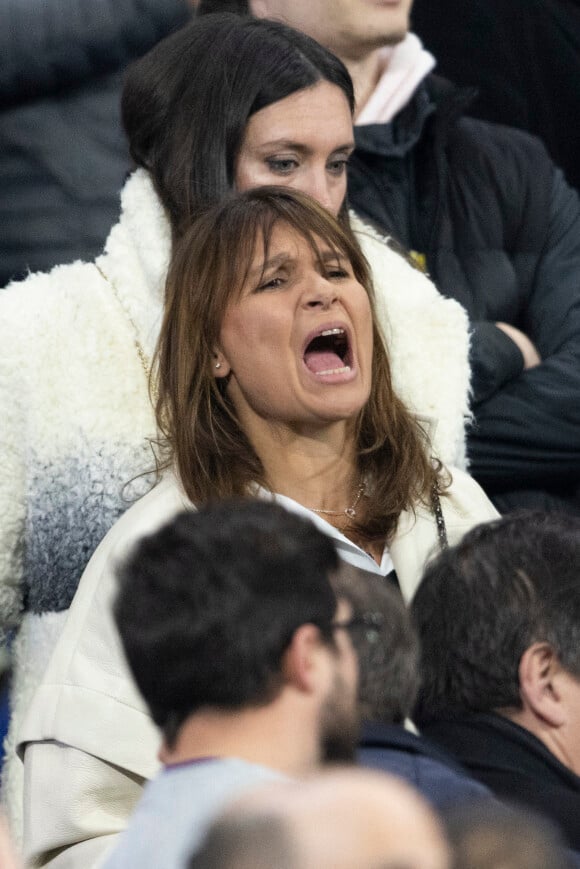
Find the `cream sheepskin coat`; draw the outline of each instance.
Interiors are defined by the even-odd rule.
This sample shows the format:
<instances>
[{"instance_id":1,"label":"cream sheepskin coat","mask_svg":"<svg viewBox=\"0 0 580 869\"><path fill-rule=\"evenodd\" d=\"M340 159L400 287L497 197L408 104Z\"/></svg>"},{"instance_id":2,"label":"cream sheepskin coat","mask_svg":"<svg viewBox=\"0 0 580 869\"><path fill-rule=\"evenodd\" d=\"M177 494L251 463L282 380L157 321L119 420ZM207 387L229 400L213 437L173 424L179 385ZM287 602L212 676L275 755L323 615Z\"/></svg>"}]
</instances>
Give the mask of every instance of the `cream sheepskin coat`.
<instances>
[{"instance_id":1,"label":"cream sheepskin coat","mask_svg":"<svg viewBox=\"0 0 580 869\"><path fill-rule=\"evenodd\" d=\"M159 735L127 667L110 607L116 592L116 568L142 536L153 532L183 510L194 508L173 476L169 474L149 493L123 515L100 544L83 575L61 635L19 732L20 749L24 755L25 793L24 811L25 853L32 863L58 869L95 869L114 845L116 833L123 831L145 784L158 770ZM404 511L379 567L369 555L316 514L290 498L261 491L261 497L276 499L282 506L309 519L333 539L340 557L354 566L383 575L394 566L404 600L410 601L421 579L424 565L432 553L438 551L436 520L431 510L420 505L413 511ZM453 468L453 481L441 502L449 543L453 545L474 525L497 517L497 512L480 487L465 473ZM57 853L58 857L47 863L46 856Z\"/></svg>"},{"instance_id":2,"label":"cream sheepskin coat","mask_svg":"<svg viewBox=\"0 0 580 869\"><path fill-rule=\"evenodd\" d=\"M0 459L0 634L16 631L14 646L15 675L3 794L17 839L21 825L21 768L14 751L18 728L57 640L80 577L94 549L119 516L150 486L146 478L134 478L153 465L149 441L157 433L148 391L148 365L155 347L161 320L165 277L170 255L170 231L167 218L147 174L139 169L128 181L122 193L122 216L108 238L104 254L94 264L76 263L33 276L0 292ZM448 465L465 466L464 420L468 413L468 320L459 304L440 296L431 282L386 245L383 240L353 216L353 225L372 269L380 318L391 360L396 389L411 410L429 422L434 454Z\"/></svg>"}]
</instances>

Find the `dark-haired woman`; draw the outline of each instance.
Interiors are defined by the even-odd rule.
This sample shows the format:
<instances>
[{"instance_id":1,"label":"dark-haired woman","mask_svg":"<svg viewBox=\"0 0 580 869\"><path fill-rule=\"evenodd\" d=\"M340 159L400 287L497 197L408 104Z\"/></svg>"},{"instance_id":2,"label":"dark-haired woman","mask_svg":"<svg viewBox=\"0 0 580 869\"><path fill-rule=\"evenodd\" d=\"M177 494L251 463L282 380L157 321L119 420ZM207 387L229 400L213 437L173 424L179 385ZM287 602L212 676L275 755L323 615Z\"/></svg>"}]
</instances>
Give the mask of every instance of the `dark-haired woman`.
<instances>
[{"instance_id":1,"label":"dark-haired woman","mask_svg":"<svg viewBox=\"0 0 580 869\"><path fill-rule=\"evenodd\" d=\"M123 103L124 120L137 170L122 191L123 217L108 238L105 254L93 263L64 266L3 291L0 297L0 418L2 422L2 473L0 477L0 608L2 626L8 630L22 623L16 642L12 729L3 784L15 830L21 800L20 763L14 760L14 736L45 663L60 632L80 576L93 550L120 514L149 486L140 474L152 464L149 442L158 435L148 389L151 361L163 314L164 284L172 247L199 213L234 189L275 182L309 192L345 221L346 162L353 143L351 117L353 98L351 82L342 64L314 41L280 24L230 16L206 16L171 36L136 64L128 76ZM356 220L354 225L373 271L380 322L389 342L395 388L430 430L437 454L447 463L463 462L463 417L467 410L467 319L460 306L439 296L432 284Z\"/></svg>"},{"instance_id":2,"label":"dark-haired woman","mask_svg":"<svg viewBox=\"0 0 580 869\"><path fill-rule=\"evenodd\" d=\"M105 834L122 828L142 782L152 775L157 765L158 735L128 674L110 614L115 565L136 539L164 523L181 509L233 495L271 498L311 519L334 539L341 558L386 576L394 570L405 600L413 596L429 553L498 514L476 483L462 471L445 469L432 454L423 429L393 390L389 361L377 321L368 266L352 236L327 211L299 192L265 188L240 194L206 214L179 241L168 277L166 312L160 335L157 416L169 450L166 477L122 517L101 543L83 575L68 618L20 733L25 769L25 811L30 821L29 855L37 859L53 848L71 846L82 829L84 867L106 847ZM49 800L54 781L61 782L61 790ZM72 847L68 866L78 866ZM83 820L71 808L84 806Z\"/></svg>"}]
</instances>

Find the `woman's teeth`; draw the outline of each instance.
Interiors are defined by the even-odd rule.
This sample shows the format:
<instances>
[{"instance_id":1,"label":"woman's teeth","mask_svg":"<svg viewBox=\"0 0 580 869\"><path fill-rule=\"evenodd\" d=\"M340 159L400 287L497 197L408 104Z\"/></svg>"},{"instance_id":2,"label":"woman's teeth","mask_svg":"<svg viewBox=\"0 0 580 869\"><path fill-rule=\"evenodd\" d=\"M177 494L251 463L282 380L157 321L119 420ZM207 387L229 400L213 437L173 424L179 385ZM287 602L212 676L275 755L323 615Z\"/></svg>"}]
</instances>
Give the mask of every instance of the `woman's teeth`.
<instances>
[{"instance_id":1,"label":"woman's teeth","mask_svg":"<svg viewBox=\"0 0 580 869\"><path fill-rule=\"evenodd\" d=\"M329 369L317 372L317 375L322 376L322 375L339 374L349 372L352 368L348 365L333 369Z\"/></svg>"}]
</instances>

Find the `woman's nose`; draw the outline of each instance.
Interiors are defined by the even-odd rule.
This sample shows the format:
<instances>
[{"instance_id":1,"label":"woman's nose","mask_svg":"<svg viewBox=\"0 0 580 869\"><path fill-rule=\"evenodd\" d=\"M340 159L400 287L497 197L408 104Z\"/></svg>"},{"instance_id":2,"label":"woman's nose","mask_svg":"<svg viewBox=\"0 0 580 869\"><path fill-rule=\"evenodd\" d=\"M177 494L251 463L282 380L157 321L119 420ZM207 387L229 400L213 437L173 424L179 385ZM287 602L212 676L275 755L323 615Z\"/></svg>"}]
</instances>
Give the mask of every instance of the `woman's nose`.
<instances>
[{"instance_id":1,"label":"woman's nose","mask_svg":"<svg viewBox=\"0 0 580 869\"><path fill-rule=\"evenodd\" d=\"M322 275L317 275L307 282L309 283L304 295L304 305L310 308L320 308L327 311L338 299L337 287L330 281Z\"/></svg>"},{"instance_id":2,"label":"woman's nose","mask_svg":"<svg viewBox=\"0 0 580 869\"><path fill-rule=\"evenodd\" d=\"M309 195L330 212L335 215L337 214L342 201L334 189L330 180L326 172L318 169L313 169L304 179L302 187L302 191Z\"/></svg>"}]
</instances>

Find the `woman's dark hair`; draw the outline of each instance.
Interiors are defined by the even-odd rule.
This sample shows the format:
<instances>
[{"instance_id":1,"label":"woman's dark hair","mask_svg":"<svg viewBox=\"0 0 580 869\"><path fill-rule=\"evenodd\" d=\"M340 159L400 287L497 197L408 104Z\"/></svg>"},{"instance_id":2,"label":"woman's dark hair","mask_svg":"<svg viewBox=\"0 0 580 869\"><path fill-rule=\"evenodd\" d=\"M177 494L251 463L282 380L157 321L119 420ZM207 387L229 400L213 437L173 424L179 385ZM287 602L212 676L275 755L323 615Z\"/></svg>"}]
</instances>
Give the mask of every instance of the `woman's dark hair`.
<instances>
[{"instance_id":1,"label":"woman's dark hair","mask_svg":"<svg viewBox=\"0 0 580 869\"><path fill-rule=\"evenodd\" d=\"M199 0L196 12L197 15L209 14L221 12L233 12L239 14L251 14L249 6L249 0Z\"/></svg>"},{"instance_id":2,"label":"woman's dark hair","mask_svg":"<svg viewBox=\"0 0 580 869\"><path fill-rule=\"evenodd\" d=\"M354 95L351 79L342 62L310 37L280 23L229 14L201 16L162 41L129 69L122 98L122 115L133 161L151 174L156 190L170 217L174 239L178 237L203 210L219 201L233 188L236 161L249 118L258 111L320 81L328 81L343 90L352 113L354 109Z\"/></svg>"},{"instance_id":3,"label":"woman's dark hair","mask_svg":"<svg viewBox=\"0 0 580 869\"><path fill-rule=\"evenodd\" d=\"M317 255L320 239L349 260L356 280L367 290L373 314L372 384L369 399L353 423L359 474L371 480L373 492L363 527L352 526L369 539L387 538L394 530L401 511L429 501L431 491L438 482L438 471L428 459L423 431L394 391L387 353L377 323L369 267L352 233L309 196L287 188L263 187L231 195L197 220L176 245L166 284L166 306L156 358L158 386L157 419L187 495L195 505L217 498L247 494L256 483L270 488L261 461L243 431L226 390L215 381L213 359L227 305L239 296L252 263L257 244L264 247L265 262L274 227L283 223L305 239Z\"/></svg>"}]
</instances>

